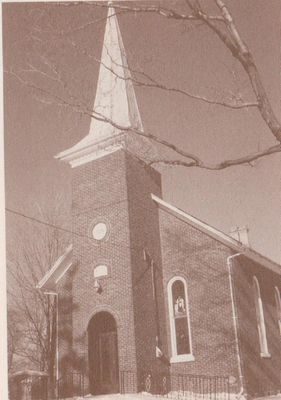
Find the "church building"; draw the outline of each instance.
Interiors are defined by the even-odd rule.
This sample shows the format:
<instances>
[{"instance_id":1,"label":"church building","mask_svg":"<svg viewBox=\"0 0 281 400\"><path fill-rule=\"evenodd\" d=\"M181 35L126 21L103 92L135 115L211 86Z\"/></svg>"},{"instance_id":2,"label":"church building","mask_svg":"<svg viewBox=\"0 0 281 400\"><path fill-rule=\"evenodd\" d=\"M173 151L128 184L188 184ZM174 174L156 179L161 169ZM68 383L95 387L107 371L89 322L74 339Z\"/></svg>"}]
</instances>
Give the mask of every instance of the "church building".
<instances>
[{"instance_id":1,"label":"church building","mask_svg":"<svg viewBox=\"0 0 281 400\"><path fill-rule=\"evenodd\" d=\"M58 382L73 382L63 388L75 394L75 377L83 378L83 392L92 394L147 391L163 393L182 390L182 382L191 382L184 390L202 393L214 390L204 383L213 382L217 393L233 393L253 396L281 390L281 270L280 266L251 249L243 239L243 233L237 230L235 239L168 203L162 198L161 175L149 162L157 154L153 144L145 135L116 15L112 6L108 12L93 114L89 132L83 139L72 147L59 153L56 158L69 164L72 172L72 243L38 284L38 288L57 300L57 365L56 370ZM203 383L200 390L195 382L201 377Z\"/></svg>"}]
</instances>

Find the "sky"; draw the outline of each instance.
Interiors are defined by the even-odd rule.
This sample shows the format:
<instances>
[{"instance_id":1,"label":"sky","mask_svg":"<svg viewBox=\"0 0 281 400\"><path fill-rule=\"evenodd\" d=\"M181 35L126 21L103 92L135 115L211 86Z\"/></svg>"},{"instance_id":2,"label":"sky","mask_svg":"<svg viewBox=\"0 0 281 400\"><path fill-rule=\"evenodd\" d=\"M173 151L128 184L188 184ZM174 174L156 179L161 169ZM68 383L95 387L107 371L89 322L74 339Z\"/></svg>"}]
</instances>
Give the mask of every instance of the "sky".
<instances>
[{"instance_id":1,"label":"sky","mask_svg":"<svg viewBox=\"0 0 281 400\"><path fill-rule=\"evenodd\" d=\"M50 211L59 197L64 200L65 214L69 220L71 200L71 168L55 159L56 154L76 143L88 133L91 118L76 113L69 107L61 107L49 96L43 94L44 90L64 96L69 99L71 95L91 106L94 101L105 21L105 10L89 4L5 3L3 9L4 107L5 175L6 208L37 218L39 208ZM234 226L248 225L251 246L259 252L277 262L281 262L280 245L281 231L280 208L280 154L258 160L253 166L238 166L222 171L208 171L194 168L172 167L160 167L163 181L163 199L226 233ZM170 87L183 88L194 93L223 99L230 92L240 93L247 99L253 99L246 76L218 39L203 26L166 19L156 15L133 13L118 15L120 28L131 69L143 72ZM256 110L229 110L156 89L136 87L136 94L144 129L169 141L209 162L216 162L254 152L275 144L275 140ZM281 2L277 0L228 0L228 4L240 32L252 51L273 108L280 120L280 22ZM7 243L25 223L24 218L7 212ZM170 1L162 4L184 10L184 2ZM58 73L66 84L63 89L56 80ZM213 11L212 0L202 2ZM15 71L28 86L14 76L10 71ZM30 85L36 86L40 90L31 90Z\"/></svg>"}]
</instances>

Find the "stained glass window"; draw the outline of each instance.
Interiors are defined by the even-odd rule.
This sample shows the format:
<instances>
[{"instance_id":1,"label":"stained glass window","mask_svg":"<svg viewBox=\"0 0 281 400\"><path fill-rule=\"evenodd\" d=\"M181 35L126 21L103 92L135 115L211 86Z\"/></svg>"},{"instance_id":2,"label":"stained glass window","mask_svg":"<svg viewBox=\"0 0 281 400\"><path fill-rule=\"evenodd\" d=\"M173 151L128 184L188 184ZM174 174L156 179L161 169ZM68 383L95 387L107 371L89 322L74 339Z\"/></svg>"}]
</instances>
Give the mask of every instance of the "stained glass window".
<instances>
[{"instance_id":1,"label":"stained glass window","mask_svg":"<svg viewBox=\"0 0 281 400\"><path fill-rule=\"evenodd\" d=\"M174 278L169 285L169 302L171 307L170 311L170 315L172 327L172 342L173 356L187 355L191 354L190 334L188 312L186 285L186 282L181 278Z\"/></svg>"}]
</instances>

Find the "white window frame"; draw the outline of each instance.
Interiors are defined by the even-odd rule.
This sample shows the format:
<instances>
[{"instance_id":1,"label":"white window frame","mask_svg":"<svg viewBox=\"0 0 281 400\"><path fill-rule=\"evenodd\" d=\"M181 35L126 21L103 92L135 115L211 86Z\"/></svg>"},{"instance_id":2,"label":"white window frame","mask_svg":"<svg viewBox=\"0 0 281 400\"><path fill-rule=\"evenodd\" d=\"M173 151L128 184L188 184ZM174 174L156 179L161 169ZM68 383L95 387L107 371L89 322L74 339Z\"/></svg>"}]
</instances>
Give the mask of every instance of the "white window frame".
<instances>
[{"instance_id":1,"label":"white window frame","mask_svg":"<svg viewBox=\"0 0 281 400\"><path fill-rule=\"evenodd\" d=\"M260 349L260 353L261 357L266 358L271 357L271 356L268 350L268 344L267 339L265 322L264 315L263 304L260 291L260 287L259 282L256 276L254 276L253 279L253 284L254 296L256 313L257 325L259 337Z\"/></svg>"},{"instance_id":2,"label":"white window frame","mask_svg":"<svg viewBox=\"0 0 281 400\"><path fill-rule=\"evenodd\" d=\"M281 299L279 287L275 286L275 297L276 307L277 321L279 329L279 333L281 337Z\"/></svg>"},{"instance_id":3,"label":"white window frame","mask_svg":"<svg viewBox=\"0 0 281 400\"><path fill-rule=\"evenodd\" d=\"M173 363L181 362L194 361L195 359L193 355L192 348L191 326L190 321L189 305L187 291L187 285L186 281L183 277L179 276L175 276L168 282L167 289L168 295L169 315L170 325L171 341L172 357L170 358L170 362ZM175 325L174 310L173 303L172 286L174 282L178 280L182 282L184 286L184 290L186 303L186 312L188 328L188 333L190 353L186 354L177 354L177 349L176 332Z\"/></svg>"}]
</instances>

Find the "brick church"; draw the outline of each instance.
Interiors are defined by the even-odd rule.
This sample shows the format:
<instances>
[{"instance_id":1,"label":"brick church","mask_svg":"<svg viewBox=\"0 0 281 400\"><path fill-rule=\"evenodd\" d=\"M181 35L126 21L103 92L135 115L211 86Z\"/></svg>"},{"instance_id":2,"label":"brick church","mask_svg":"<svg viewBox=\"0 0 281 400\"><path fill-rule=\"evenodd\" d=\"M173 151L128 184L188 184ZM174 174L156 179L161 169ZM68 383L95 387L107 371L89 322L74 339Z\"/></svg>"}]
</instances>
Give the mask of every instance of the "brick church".
<instances>
[{"instance_id":1,"label":"brick church","mask_svg":"<svg viewBox=\"0 0 281 400\"><path fill-rule=\"evenodd\" d=\"M76 374L83 377L85 394L149 391L160 377L163 390L180 390L179 381L172 377L183 376L212 378L227 377L230 393L254 395L281 390L281 267L253 250L242 240L245 232L235 231L236 238L227 235L170 204L162 199L161 176L148 162L156 153L153 144L142 134L143 128L135 93L114 8L109 8L94 106L96 118L92 119L88 135L72 147L58 154L56 158L70 164L72 168L72 243L37 285L41 290L57 299L58 322L57 337L57 379Z\"/></svg>"}]
</instances>

